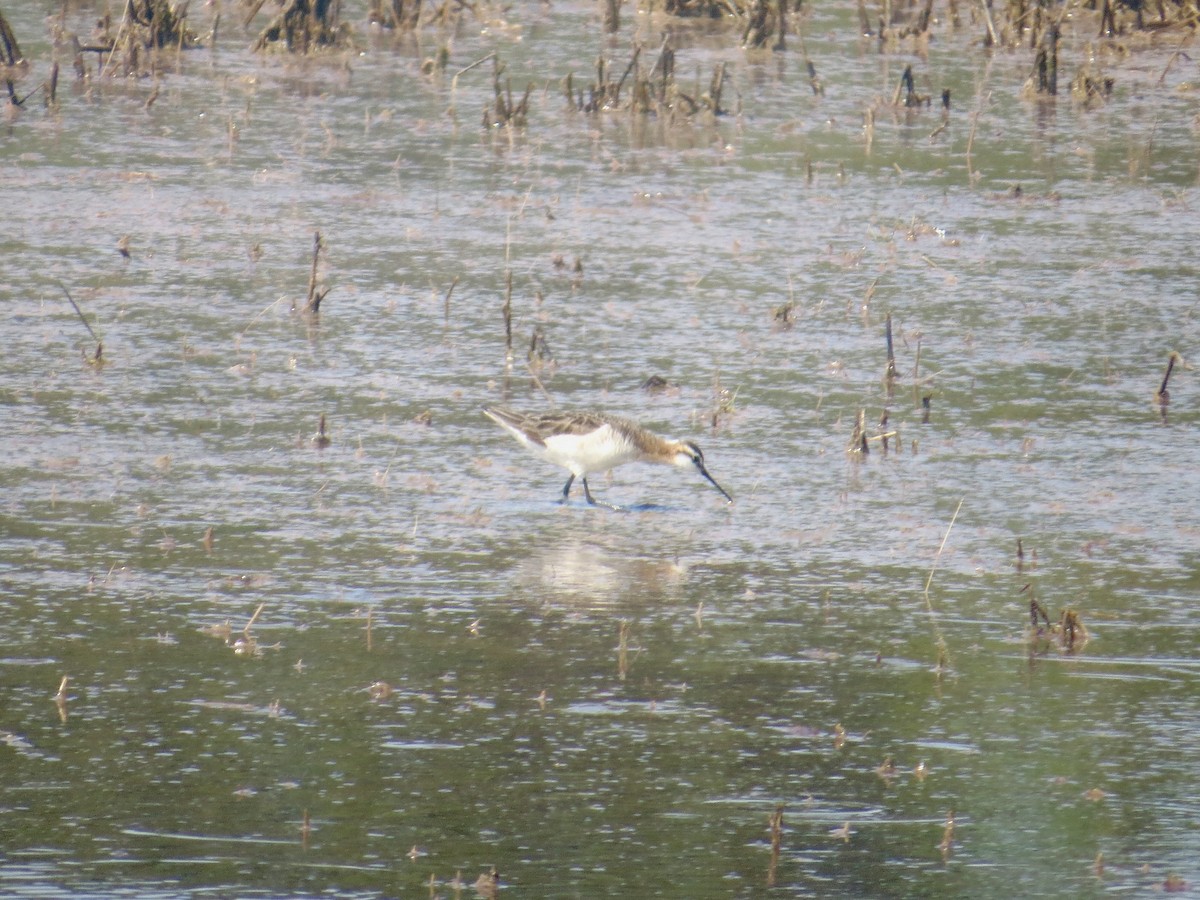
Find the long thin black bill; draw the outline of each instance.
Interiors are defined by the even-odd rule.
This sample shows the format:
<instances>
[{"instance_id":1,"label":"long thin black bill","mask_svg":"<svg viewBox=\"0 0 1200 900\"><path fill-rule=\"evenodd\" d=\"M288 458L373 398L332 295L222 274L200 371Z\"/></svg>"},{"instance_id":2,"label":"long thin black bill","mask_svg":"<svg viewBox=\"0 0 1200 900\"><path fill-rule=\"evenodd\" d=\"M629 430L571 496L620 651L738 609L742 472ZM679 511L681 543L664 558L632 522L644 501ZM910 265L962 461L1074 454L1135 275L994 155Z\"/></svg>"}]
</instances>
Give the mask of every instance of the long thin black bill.
<instances>
[{"instance_id":1,"label":"long thin black bill","mask_svg":"<svg viewBox=\"0 0 1200 900\"><path fill-rule=\"evenodd\" d=\"M724 488L722 488L708 472L702 464L697 463L697 467L702 475L725 497L730 504L734 503L733 499Z\"/></svg>"}]
</instances>

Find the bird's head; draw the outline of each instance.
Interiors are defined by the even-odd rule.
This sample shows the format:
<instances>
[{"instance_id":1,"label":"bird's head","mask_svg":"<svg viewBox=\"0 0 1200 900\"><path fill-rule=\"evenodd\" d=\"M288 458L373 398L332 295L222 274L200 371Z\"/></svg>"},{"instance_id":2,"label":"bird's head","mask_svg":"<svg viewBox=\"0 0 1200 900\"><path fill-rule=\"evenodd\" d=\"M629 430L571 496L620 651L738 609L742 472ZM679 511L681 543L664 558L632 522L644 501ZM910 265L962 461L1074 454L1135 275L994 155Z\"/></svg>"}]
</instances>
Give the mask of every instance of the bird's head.
<instances>
[{"instance_id":1,"label":"bird's head","mask_svg":"<svg viewBox=\"0 0 1200 900\"><path fill-rule=\"evenodd\" d=\"M706 468L702 451L695 443L688 441L680 441L675 444L674 454L671 460L674 465L681 468L695 468L707 480L727 499L729 503L733 503L733 498L715 480L709 473Z\"/></svg>"}]
</instances>

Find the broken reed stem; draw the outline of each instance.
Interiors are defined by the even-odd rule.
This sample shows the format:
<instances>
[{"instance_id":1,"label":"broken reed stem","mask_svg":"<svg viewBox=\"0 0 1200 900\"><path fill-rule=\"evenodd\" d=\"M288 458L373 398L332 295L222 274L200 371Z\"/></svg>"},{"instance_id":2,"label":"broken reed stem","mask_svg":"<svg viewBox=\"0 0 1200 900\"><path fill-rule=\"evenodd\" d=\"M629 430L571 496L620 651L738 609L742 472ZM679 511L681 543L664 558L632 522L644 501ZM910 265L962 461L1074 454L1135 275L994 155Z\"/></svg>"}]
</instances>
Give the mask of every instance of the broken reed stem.
<instances>
[{"instance_id":1,"label":"broken reed stem","mask_svg":"<svg viewBox=\"0 0 1200 900\"><path fill-rule=\"evenodd\" d=\"M77 314L81 321L85 326L92 337L98 344L101 343L99 338L86 319L84 315L65 287L60 282L59 285Z\"/></svg>"},{"instance_id":2,"label":"broken reed stem","mask_svg":"<svg viewBox=\"0 0 1200 900\"><path fill-rule=\"evenodd\" d=\"M910 101L914 94L915 90L912 70L912 66L908 65L903 72L892 98L892 106L899 105L902 92L905 94L905 105L910 106L914 105Z\"/></svg>"},{"instance_id":3,"label":"broken reed stem","mask_svg":"<svg viewBox=\"0 0 1200 900\"><path fill-rule=\"evenodd\" d=\"M460 280L459 276L455 276L444 297L444 322L447 327L449 323L451 297L457 284Z\"/></svg>"},{"instance_id":4,"label":"broken reed stem","mask_svg":"<svg viewBox=\"0 0 1200 900\"><path fill-rule=\"evenodd\" d=\"M776 873L781 852L784 806L781 804L776 807L773 813L769 816L770 842L771 849L769 865L766 880L767 886L774 886L776 881Z\"/></svg>"},{"instance_id":5,"label":"broken reed stem","mask_svg":"<svg viewBox=\"0 0 1200 900\"><path fill-rule=\"evenodd\" d=\"M373 646L373 635L372 631L373 613L373 608L368 607L366 625L366 648L368 653L372 652Z\"/></svg>"},{"instance_id":6,"label":"broken reed stem","mask_svg":"<svg viewBox=\"0 0 1200 900\"><path fill-rule=\"evenodd\" d=\"M980 0L980 4L986 24L987 34L985 41L985 47L994 47L998 45L999 41L991 15L990 6L988 0Z\"/></svg>"},{"instance_id":7,"label":"broken reed stem","mask_svg":"<svg viewBox=\"0 0 1200 900\"><path fill-rule=\"evenodd\" d=\"M324 296L324 292L318 296L316 287L319 256L322 246L322 238L319 231L314 232L314 241L311 268L305 307L306 312L318 313L320 303Z\"/></svg>"},{"instance_id":8,"label":"broken reed stem","mask_svg":"<svg viewBox=\"0 0 1200 900\"><path fill-rule=\"evenodd\" d=\"M71 296L65 286L60 281L58 283L61 289L76 312L79 318L92 337L96 342L96 349L93 359L97 362L101 361L102 353L102 342L86 319L80 308Z\"/></svg>"},{"instance_id":9,"label":"broken reed stem","mask_svg":"<svg viewBox=\"0 0 1200 900\"><path fill-rule=\"evenodd\" d=\"M506 359L510 364L513 358L512 345L512 273L510 268L506 270L506 285L505 300L502 311L504 320L506 343Z\"/></svg>"},{"instance_id":10,"label":"broken reed stem","mask_svg":"<svg viewBox=\"0 0 1200 900\"><path fill-rule=\"evenodd\" d=\"M457 85L459 77L489 61L493 60L496 56L495 51L475 61L456 72L451 81L450 94L450 103L448 111L452 114L455 108L455 100L457 89Z\"/></svg>"},{"instance_id":11,"label":"broken reed stem","mask_svg":"<svg viewBox=\"0 0 1200 900\"><path fill-rule=\"evenodd\" d=\"M942 837L937 847L941 854L944 861L948 858L953 849L955 829L955 811L952 809L948 811L943 830Z\"/></svg>"},{"instance_id":12,"label":"broken reed stem","mask_svg":"<svg viewBox=\"0 0 1200 900\"><path fill-rule=\"evenodd\" d=\"M865 409L860 409L857 415L855 425L849 445L846 452L865 454L869 454L869 448L865 425Z\"/></svg>"},{"instance_id":13,"label":"broken reed stem","mask_svg":"<svg viewBox=\"0 0 1200 900\"><path fill-rule=\"evenodd\" d=\"M630 624L628 620L621 620L619 626L618 667L618 675L620 680L624 681L627 675L629 666L628 657L628 642L630 630Z\"/></svg>"},{"instance_id":14,"label":"broken reed stem","mask_svg":"<svg viewBox=\"0 0 1200 900\"><path fill-rule=\"evenodd\" d=\"M990 91L981 98L977 107L970 115L970 128L965 153L969 183L975 181L977 174L973 167L973 159L972 154L974 142L978 126L978 120L990 96Z\"/></svg>"},{"instance_id":15,"label":"broken reed stem","mask_svg":"<svg viewBox=\"0 0 1200 900\"><path fill-rule=\"evenodd\" d=\"M887 364L885 372L885 380L890 394L895 382L896 376L893 333L892 324L892 317L889 312L886 317L885 332L887 351Z\"/></svg>"},{"instance_id":16,"label":"broken reed stem","mask_svg":"<svg viewBox=\"0 0 1200 900\"><path fill-rule=\"evenodd\" d=\"M948 653L944 636L937 621L935 612L930 598L929 589L942 554L965 499L960 498L954 514L946 530L936 555L924 588L924 597L928 616L929 616L938 653L937 668L939 672L948 666Z\"/></svg>"},{"instance_id":17,"label":"broken reed stem","mask_svg":"<svg viewBox=\"0 0 1200 900\"><path fill-rule=\"evenodd\" d=\"M954 514L948 526L940 546L935 557L934 563L932 567L924 587L924 593L927 605L932 613L932 608L929 602L929 589L937 568L938 563L942 554L958 515L966 498L960 498Z\"/></svg>"},{"instance_id":18,"label":"broken reed stem","mask_svg":"<svg viewBox=\"0 0 1200 900\"><path fill-rule=\"evenodd\" d=\"M327 432L327 423L325 414L321 413L319 417L318 429L316 434L311 439L312 444L319 449L323 449L331 445L331 439Z\"/></svg>"},{"instance_id":19,"label":"broken reed stem","mask_svg":"<svg viewBox=\"0 0 1200 900\"><path fill-rule=\"evenodd\" d=\"M1177 360L1182 361L1181 355L1176 351L1172 351L1169 356L1167 366L1160 387L1155 396L1161 404L1169 401L1169 397L1168 384Z\"/></svg>"},{"instance_id":20,"label":"broken reed stem","mask_svg":"<svg viewBox=\"0 0 1200 900\"><path fill-rule=\"evenodd\" d=\"M603 8L603 25L605 33L610 34L614 34L620 30L620 0L602 0Z\"/></svg>"},{"instance_id":21,"label":"broken reed stem","mask_svg":"<svg viewBox=\"0 0 1200 900\"><path fill-rule=\"evenodd\" d=\"M1176 60L1181 54L1186 43L1192 39L1194 35L1194 31L1188 30L1181 39L1179 44L1169 58L1158 78L1156 85L1160 87L1164 84L1165 79L1170 69Z\"/></svg>"},{"instance_id":22,"label":"broken reed stem","mask_svg":"<svg viewBox=\"0 0 1200 900\"><path fill-rule=\"evenodd\" d=\"M243 21L243 28L248 28L253 20L267 0L255 0L251 4Z\"/></svg>"},{"instance_id":23,"label":"broken reed stem","mask_svg":"<svg viewBox=\"0 0 1200 900\"><path fill-rule=\"evenodd\" d=\"M266 602L264 600L257 608L251 618L247 623L243 630L243 634L248 635L252 627L255 623L266 606Z\"/></svg>"},{"instance_id":24,"label":"broken reed stem","mask_svg":"<svg viewBox=\"0 0 1200 900\"><path fill-rule=\"evenodd\" d=\"M116 48L121 45L121 40L128 25L129 21L129 15L134 6L130 3L126 3L124 9L123 16L116 36L113 41L112 49L107 58L99 73L99 77L102 78L107 74L109 67L117 57Z\"/></svg>"}]
</instances>

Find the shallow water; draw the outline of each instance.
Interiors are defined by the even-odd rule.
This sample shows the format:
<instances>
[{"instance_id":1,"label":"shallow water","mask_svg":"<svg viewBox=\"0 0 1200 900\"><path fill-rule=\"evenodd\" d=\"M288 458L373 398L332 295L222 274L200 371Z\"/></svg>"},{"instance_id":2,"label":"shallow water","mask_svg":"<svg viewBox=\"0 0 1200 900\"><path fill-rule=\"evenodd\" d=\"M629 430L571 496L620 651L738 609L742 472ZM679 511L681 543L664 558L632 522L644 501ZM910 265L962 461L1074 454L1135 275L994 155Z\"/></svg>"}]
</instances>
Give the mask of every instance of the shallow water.
<instances>
[{"instance_id":1,"label":"shallow water","mask_svg":"<svg viewBox=\"0 0 1200 900\"><path fill-rule=\"evenodd\" d=\"M254 55L230 23L215 50L193 50L153 81L62 78L58 110L31 105L0 130L4 322L1 520L0 891L20 895L404 895L455 891L495 865L506 888L534 896L715 896L784 895L965 896L1155 893L1172 874L1196 885L1197 704L1198 478L1194 373L1176 366L1166 420L1152 400L1171 349L1190 359L1196 332L1194 63L1164 41L1126 56L1095 50L1117 93L1101 110L1019 99L1029 55L978 50L973 29L945 33L925 54L883 53L856 34L853 4L811 11L804 42L826 88L815 98L799 51L747 55L722 28L671 25L681 81L706 84L717 61L729 65L725 118L686 125L565 111L560 78L590 79L598 53L623 64L633 37L657 47L663 22L627 15L620 38L599 38L591 5L537 5L413 43L373 35L356 55L312 62ZM556 502L565 474L530 457L478 412L498 401L520 408L602 408L699 442L732 507L698 477L633 465L591 482L627 513ZM519 89L535 81L527 128L483 130L478 114L491 100L490 66L452 74L495 50ZM1028 638L1030 596L1053 617L1075 608L1091 639L1073 654ZM924 93L952 90L951 114L886 105L909 62ZM47 23L29 8L9 18L39 79L49 68ZM330 291L318 320L291 311L305 296L315 230L327 241L320 274ZM873 436L884 408L897 435L864 457L845 453L860 408ZM533 328L540 327L556 362L533 379L523 363ZM514 365L506 367L502 312L506 264L513 269ZM899 378L890 400L882 383L885 316L892 315ZM66 285L104 342L103 367L85 364L95 345L57 285ZM422 76L420 64L443 41L452 47L447 76ZM767 817L781 805L784 829L774 865ZM310 439L324 413L333 443L319 451ZM254 652L235 652L258 607ZM657 395L639 389L654 374L675 386ZM792 300L793 325L781 328L772 310ZM862 113L875 104L875 132L868 150ZM85 31L97 11L82 7L68 21Z\"/></svg>"}]
</instances>

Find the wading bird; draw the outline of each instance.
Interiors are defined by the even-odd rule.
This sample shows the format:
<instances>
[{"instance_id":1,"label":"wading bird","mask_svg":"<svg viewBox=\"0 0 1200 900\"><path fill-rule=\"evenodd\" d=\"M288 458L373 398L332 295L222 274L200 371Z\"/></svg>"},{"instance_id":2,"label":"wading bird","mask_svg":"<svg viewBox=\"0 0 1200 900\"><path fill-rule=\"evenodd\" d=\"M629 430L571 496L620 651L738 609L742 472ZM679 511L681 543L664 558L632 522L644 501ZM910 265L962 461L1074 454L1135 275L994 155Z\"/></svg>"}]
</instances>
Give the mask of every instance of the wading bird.
<instances>
[{"instance_id":1,"label":"wading bird","mask_svg":"<svg viewBox=\"0 0 1200 900\"><path fill-rule=\"evenodd\" d=\"M525 414L498 407L487 407L482 411L537 456L566 469L571 473L562 492L564 503L568 499L571 486L576 478L581 479L588 504L597 504L588 487L587 475L605 471L627 462L642 461L670 464L682 468L696 468L731 504L734 500L713 478L706 469L702 452L695 443L661 438L631 421L620 417L588 412Z\"/></svg>"}]
</instances>

